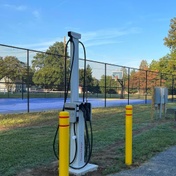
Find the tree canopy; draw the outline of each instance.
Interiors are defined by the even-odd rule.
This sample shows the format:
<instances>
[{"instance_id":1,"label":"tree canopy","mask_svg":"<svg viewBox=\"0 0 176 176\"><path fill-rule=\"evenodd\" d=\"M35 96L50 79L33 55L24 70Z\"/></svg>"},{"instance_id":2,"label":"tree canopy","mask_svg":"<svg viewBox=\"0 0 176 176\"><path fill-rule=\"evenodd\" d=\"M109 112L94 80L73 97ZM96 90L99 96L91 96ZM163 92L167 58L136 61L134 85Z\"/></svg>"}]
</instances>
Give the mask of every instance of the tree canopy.
<instances>
[{"instance_id":1,"label":"tree canopy","mask_svg":"<svg viewBox=\"0 0 176 176\"><path fill-rule=\"evenodd\" d=\"M148 69L148 64L146 60L142 60L140 64L139 69L143 69L144 70Z\"/></svg>"},{"instance_id":2,"label":"tree canopy","mask_svg":"<svg viewBox=\"0 0 176 176\"><path fill-rule=\"evenodd\" d=\"M170 28L168 32L168 36L164 38L164 42L165 40L164 44L172 50L170 51L175 51L176 49L176 17L172 18L174 19L171 19L170 24Z\"/></svg>"},{"instance_id":3,"label":"tree canopy","mask_svg":"<svg viewBox=\"0 0 176 176\"><path fill-rule=\"evenodd\" d=\"M86 71L85 84L86 82L87 91L94 92L94 87L93 89L94 85L94 78L92 76L92 70L90 66L91 65L87 65ZM80 86L84 86L84 69L80 69L79 72L79 82Z\"/></svg>"},{"instance_id":4,"label":"tree canopy","mask_svg":"<svg viewBox=\"0 0 176 176\"><path fill-rule=\"evenodd\" d=\"M106 76L106 93L111 93L109 94L113 93L117 93L117 86L118 82L113 79L112 80L112 76ZM99 83L100 89L102 93L105 93L105 75L102 75Z\"/></svg>"},{"instance_id":5,"label":"tree canopy","mask_svg":"<svg viewBox=\"0 0 176 176\"><path fill-rule=\"evenodd\" d=\"M168 32L168 36L164 38L164 45L165 45L170 48L170 53L169 53L161 58L157 61L153 60L152 61L149 66L149 69L153 71L157 71L161 73L162 73L162 78L166 80L166 85L171 86L172 79L172 75L176 75L176 17L174 17L170 22L170 28Z\"/></svg>"},{"instance_id":6,"label":"tree canopy","mask_svg":"<svg viewBox=\"0 0 176 176\"><path fill-rule=\"evenodd\" d=\"M49 49L45 52L47 53L37 53L32 62L32 67L34 71L34 73L33 80L35 84L45 85L45 88L49 88L53 87L58 88L63 88L64 82L64 43L62 42L57 42L50 46ZM51 54L46 54L48 53L53 53Z\"/></svg>"},{"instance_id":7,"label":"tree canopy","mask_svg":"<svg viewBox=\"0 0 176 176\"><path fill-rule=\"evenodd\" d=\"M5 69L4 65L4 61L2 57L0 57L0 79L4 77L4 73Z\"/></svg>"},{"instance_id":8,"label":"tree canopy","mask_svg":"<svg viewBox=\"0 0 176 176\"><path fill-rule=\"evenodd\" d=\"M27 75L27 65L23 62L19 61L17 57L13 56L7 56L3 58L1 56L0 61L0 76L1 78L6 77L10 78L13 81L20 80L23 78L21 77L26 77Z\"/></svg>"}]
</instances>

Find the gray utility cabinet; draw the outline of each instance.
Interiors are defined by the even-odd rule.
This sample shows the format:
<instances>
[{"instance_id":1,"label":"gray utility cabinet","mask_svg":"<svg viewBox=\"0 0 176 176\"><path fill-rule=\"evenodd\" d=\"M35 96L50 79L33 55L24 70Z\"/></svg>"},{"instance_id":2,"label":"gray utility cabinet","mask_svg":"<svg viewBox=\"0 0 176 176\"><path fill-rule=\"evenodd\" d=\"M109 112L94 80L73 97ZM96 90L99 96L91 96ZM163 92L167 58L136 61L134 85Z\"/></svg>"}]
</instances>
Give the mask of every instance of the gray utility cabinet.
<instances>
[{"instance_id":1,"label":"gray utility cabinet","mask_svg":"<svg viewBox=\"0 0 176 176\"><path fill-rule=\"evenodd\" d=\"M161 118L162 112L163 109L165 115L166 113L166 103L168 103L168 89L165 87L155 87L154 90L154 100L155 108L157 113L157 117L159 113L159 118Z\"/></svg>"}]
</instances>

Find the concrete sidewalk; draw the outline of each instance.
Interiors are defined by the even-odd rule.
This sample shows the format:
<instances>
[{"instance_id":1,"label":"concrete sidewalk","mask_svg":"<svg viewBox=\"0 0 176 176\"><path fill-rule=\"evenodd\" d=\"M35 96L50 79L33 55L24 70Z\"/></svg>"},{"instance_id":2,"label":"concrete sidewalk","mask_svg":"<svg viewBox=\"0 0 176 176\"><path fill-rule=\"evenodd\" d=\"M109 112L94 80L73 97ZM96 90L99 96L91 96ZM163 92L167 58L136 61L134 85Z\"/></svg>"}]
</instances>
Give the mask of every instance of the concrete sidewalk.
<instances>
[{"instance_id":1,"label":"concrete sidewalk","mask_svg":"<svg viewBox=\"0 0 176 176\"><path fill-rule=\"evenodd\" d=\"M122 171L118 173L109 175L107 176L176 176L176 146L174 147L172 147L165 151L160 153L154 157L150 159L150 160L139 167L134 169Z\"/></svg>"}]
</instances>

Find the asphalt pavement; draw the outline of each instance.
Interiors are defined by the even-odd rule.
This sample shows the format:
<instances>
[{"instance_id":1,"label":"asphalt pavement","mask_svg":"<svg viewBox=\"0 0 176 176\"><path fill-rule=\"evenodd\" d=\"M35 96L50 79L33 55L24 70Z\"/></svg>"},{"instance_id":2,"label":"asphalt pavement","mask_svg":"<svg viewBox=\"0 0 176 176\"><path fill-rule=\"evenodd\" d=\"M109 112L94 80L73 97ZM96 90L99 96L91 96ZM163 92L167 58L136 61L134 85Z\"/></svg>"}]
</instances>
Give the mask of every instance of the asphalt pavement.
<instances>
[{"instance_id":1,"label":"asphalt pavement","mask_svg":"<svg viewBox=\"0 0 176 176\"><path fill-rule=\"evenodd\" d=\"M165 151L158 154L152 158L148 161L137 168L126 170L120 172L115 174L111 174L107 176L176 176L176 146L170 148Z\"/></svg>"}]
</instances>

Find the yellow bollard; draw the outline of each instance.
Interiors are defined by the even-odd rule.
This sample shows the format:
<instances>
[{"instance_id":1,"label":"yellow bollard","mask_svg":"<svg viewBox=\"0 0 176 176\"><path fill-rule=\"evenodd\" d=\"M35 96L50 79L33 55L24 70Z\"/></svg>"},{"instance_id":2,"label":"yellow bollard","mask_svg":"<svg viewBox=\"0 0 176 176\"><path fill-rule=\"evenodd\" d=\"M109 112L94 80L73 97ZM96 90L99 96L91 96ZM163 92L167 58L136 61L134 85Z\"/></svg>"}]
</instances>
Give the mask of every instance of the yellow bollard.
<instances>
[{"instance_id":1,"label":"yellow bollard","mask_svg":"<svg viewBox=\"0 0 176 176\"><path fill-rule=\"evenodd\" d=\"M127 105L126 108L126 133L125 144L126 142L125 149L125 164L127 165L131 165L132 163L132 118L133 110L132 105Z\"/></svg>"},{"instance_id":2,"label":"yellow bollard","mask_svg":"<svg viewBox=\"0 0 176 176\"><path fill-rule=\"evenodd\" d=\"M69 176L69 112L63 111L62 110L59 114L59 176Z\"/></svg>"}]
</instances>

